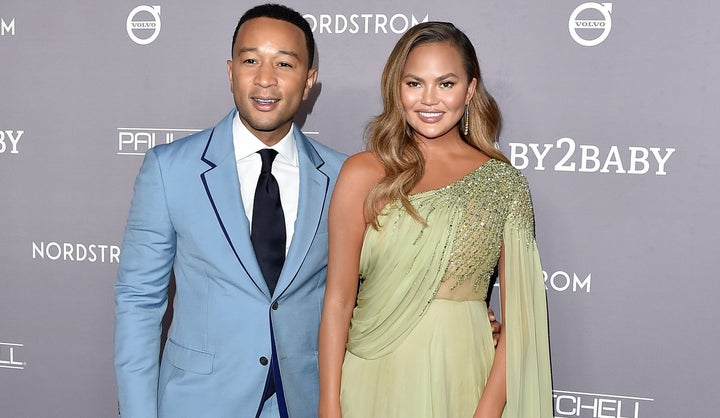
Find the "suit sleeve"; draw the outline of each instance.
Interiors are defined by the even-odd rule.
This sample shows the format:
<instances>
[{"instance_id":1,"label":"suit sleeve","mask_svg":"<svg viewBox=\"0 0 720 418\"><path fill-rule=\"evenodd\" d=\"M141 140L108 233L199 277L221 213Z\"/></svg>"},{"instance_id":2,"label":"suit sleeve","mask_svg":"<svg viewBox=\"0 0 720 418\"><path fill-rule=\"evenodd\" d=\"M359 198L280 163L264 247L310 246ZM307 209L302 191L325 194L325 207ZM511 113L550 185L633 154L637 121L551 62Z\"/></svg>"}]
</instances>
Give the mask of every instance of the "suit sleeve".
<instances>
[{"instance_id":1,"label":"suit sleeve","mask_svg":"<svg viewBox=\"0 0 720 418\"><path fill-rule=\"evenodd\" d=\"M115 304L114 360L121 414L123 418L157 417L157 405L161 327L161 321L167 306L168 286L176 248L176 235L169 214L163 180L163 174L155 150L148 150L135 183L133 196L125 234L115 289Z\"/></svg>"}]
</instances>

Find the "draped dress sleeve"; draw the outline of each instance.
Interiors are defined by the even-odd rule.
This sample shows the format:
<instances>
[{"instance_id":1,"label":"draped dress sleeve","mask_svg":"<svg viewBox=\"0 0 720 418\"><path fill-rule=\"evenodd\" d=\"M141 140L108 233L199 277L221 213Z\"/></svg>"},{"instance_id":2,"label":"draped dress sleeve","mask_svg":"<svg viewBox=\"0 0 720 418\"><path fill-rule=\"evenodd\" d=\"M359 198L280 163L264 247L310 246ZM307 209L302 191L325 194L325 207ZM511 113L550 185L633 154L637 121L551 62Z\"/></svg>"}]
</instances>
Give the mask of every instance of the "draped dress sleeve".
<instances>
[{"instance_id":1,"label":"draped dress sleeve","mask_svg":"<svg viewBox=\"0 0 720 418\"><path fill-rule=\"evenodd\" d=\"M546 295L541 264L535 239L533 209L529 190L526 179L520 175L519 186L515 192L505 224L503 234L505 279L504 331L506 335L506 350L507 402L503 418L525 418L529 417L552 418L552 390L550 366L548 325Z\"/></svg>"}]
</instances>

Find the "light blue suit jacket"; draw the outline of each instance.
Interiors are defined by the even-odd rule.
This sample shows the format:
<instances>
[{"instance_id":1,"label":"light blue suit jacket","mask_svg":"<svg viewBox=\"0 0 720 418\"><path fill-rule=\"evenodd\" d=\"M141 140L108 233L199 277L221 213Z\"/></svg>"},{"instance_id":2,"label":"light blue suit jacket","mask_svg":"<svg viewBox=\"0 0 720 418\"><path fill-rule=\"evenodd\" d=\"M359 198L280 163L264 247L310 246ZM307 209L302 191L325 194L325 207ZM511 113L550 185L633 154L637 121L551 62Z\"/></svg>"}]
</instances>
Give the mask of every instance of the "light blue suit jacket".
<instances>
[{"instance_id":1,"label":"light blue suit jacket","mask_svg":"<svg viewBox=\"0 0 720 418\"><path fill-rule=\"evenodd\" d=\"M344 155L308 138L296 129L294 133L298 150L300 181L298 211L294 234L274 296L270 294L254 254L240 191L232 140L232 111L216 126L170 144L158 146L148 151L137 178L123 245L115 291L115 365L121 412L123 418L156 417L178 418L187 417L254 417L260 403L269 367L260 363L260 357L271 358L270 321L272 321L283 385L290 418L316 417L318 396L317 342L327 269L327 214L330 198ZM160 363L161 320L166 309L171 269L175 276L176 290L173 319Z\"/></svg>"}]
</instances>

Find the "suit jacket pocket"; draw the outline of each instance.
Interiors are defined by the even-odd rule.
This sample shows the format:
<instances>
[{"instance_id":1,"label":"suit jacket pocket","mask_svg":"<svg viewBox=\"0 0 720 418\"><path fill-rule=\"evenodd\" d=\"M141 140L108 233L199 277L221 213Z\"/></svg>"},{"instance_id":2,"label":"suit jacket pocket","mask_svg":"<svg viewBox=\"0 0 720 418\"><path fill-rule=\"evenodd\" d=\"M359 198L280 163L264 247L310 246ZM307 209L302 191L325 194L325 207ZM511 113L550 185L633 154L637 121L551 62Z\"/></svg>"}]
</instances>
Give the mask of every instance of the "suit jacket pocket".
<instances>
[{"instance_id":1,"label":"suit jacket pocket","mask_svg":"<svg viewBox=\"0 0 720 418\"><path fill-rule=\"evenodd\" d=\"M213 369L214 354L184 347L176 343L172 339L168 339L166 343L166 350L165 360L169 361L174 366L180 369L200 374L208 374L212 373Z\"/></svg>"}]
</instances>

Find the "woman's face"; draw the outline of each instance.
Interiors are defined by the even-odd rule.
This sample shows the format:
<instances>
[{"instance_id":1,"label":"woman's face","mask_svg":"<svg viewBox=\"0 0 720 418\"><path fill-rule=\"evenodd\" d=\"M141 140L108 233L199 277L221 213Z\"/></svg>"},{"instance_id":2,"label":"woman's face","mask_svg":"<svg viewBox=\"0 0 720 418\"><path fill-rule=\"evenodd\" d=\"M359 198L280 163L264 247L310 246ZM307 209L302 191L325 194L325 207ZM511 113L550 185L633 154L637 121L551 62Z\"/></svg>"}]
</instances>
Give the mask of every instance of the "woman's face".
<instances>
[{"instance_id":1,"label":"woman's face","mask_svg":"<svg viewBox=\"0 0 720 418\"><path fill-rule=\"evenodd\" d=\"M436 42L417 46L409 53L401 80L400 96L406 119L414 132L416 139L423 141L442 138L449 134L458 135L456 127L464 112L466 103L470 101L477 81L473 78L469 84L460 53L452 44L444 42Z\"/></svg>"}]
</instances>

